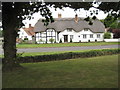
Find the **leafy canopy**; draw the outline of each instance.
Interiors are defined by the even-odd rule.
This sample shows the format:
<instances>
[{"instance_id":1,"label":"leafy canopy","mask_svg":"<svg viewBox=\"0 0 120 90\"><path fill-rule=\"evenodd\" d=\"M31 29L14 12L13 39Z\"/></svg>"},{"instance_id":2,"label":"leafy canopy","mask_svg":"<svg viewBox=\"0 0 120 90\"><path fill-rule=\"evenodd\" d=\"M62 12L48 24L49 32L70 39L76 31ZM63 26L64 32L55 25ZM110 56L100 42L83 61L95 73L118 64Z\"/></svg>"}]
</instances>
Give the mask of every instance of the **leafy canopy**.
<instances>
[{"instance_id":1,"label":"leafy canopy","mask_svg":"<svg viewBox=\"0 0 120 90\"><path fill-rule=\"evenodd\" d=\"M42 21L46 24L44 25L48 25L48 22L54 22L54 20L52 16L52 12L49 9L49 7L53 6L54 8L58 8L62 9L64 7L69 7L74 9L75 10L82 8L86 9L84 10L89 10L90 7L93 7L93 2L43 2L45 3L39 2L2 2L2 6L3 10L2 15L3 13L2 19L3 17L3 28L5 28L7 26L8 22L12 22L13 24L13 20L15 20L14 23L17 28L19 28L24 25L22 22L22 20L25 20L27 18L31 19L31 15L36 12L39 12L40 10L40 14L44 17L45 17L45 20ZM116 17L119 17L120 15L120 1L118 2L103 2L97 7L96 8L103 10L105 12L111 12L112 15ZM115 13L116 12L118 13Z\"/></svg>"}]
</instances>

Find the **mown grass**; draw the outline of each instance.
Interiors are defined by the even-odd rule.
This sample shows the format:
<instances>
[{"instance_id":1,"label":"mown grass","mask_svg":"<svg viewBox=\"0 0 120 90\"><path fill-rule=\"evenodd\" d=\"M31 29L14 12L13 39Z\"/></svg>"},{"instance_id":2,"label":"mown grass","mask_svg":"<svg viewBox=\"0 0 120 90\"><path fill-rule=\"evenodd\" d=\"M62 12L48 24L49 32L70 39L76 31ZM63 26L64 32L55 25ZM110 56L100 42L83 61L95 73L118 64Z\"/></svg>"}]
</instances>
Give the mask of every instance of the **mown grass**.
<instances>
[{"instance_id":1,"label":"mown grass","mask_svg":"<svg viewBox=\"0 0 120 90\"><path fill-rule=\"evenodd\" d=\"M34 56L47 55L59 54L66 53L74 52L77 53L82 52L95 51L91 49L92 50L86 50L74 51L62 51L50 52L35 52L23 53L17 53L22 55L21 56L21 57L30 56ZM97 50L105 50L103 49L94 49ZM115 48L111 49L111 50L115 50L113 49Z\"/></svg>"},{"instance_id":2,"label":"mown grass","mask_svg":"<svg viewBox=\"0 0 120 90\"><path fill-rule=\"evenodd\" d=\"M77 46L94 46L105 45L109 45L120 44L119 42L90 42L88 43L61 43L47 44L19 44L18 43L17 48L32 48L45 47L64 47Z\"/></svg>"},{"instance_id":3,"label":"mown grass","mask_svg":"<svg viewBox=\"0 0 120 90\"><path fill-rule=\"evenodd\" d=\"M28 63L20 64L26 69L22 70L18 70L10 72L4 72L3 75L3 84L2 82L3 88L117 88L118 86L118 55L107 55L109 56L104 56L89 58L74 59L59 61L44 62L36 63Z\"/></svg>"},{"instance_id":4,"label":"mown grass","mask_svg":"<svg viewBox=\"0 0 120 90\"><path fill-rule=\"evenodd\" d=\"M35 56L44 55L48 55L59 54L69 52L82 52L91 51L89 50L82 50L78 51L62 51L50 52L36 52L24 53L19 53L17 54L21 54L22 57L29 56Z\"/></svg>"}]
</instances>

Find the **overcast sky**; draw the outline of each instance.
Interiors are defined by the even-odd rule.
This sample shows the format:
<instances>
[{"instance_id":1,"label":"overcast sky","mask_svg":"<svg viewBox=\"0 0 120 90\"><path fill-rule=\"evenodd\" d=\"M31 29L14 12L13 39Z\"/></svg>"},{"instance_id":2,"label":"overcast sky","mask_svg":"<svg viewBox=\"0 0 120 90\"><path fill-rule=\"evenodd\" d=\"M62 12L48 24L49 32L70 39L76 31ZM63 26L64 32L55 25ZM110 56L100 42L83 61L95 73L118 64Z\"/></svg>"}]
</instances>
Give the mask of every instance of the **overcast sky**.
<instances>
[{"instance_id":1,"label":"overcast sky","mask_svg":"<svg viewBox=\"0 0 120 90\"><path fill-rule=\"evenodd\" d=\"M58 8L55 12L55 9L51 7L52 8L48 8L51 10L53 18L57 18L58 17L58 13L62 14L62 18L74 18L77 13L78 17L85 18L83 17L90 16L90 12L88 12L82 9L75 11L73 11L75 10L68 7L67 8L63 8L63 10L59 9ZM22 21L25 23L25 27L28 27L30 23L31 24L33 25L31 26L34 26L40 18L44 18L39 14L41 13L36 13L33 15L34 19ZM108 15L106 14L102 11L98 10L98 15L96 15L98 19L103 19ZM90 11L95 10L97 10L95 8L91 8Z\"/></svg>"}]
</instances>

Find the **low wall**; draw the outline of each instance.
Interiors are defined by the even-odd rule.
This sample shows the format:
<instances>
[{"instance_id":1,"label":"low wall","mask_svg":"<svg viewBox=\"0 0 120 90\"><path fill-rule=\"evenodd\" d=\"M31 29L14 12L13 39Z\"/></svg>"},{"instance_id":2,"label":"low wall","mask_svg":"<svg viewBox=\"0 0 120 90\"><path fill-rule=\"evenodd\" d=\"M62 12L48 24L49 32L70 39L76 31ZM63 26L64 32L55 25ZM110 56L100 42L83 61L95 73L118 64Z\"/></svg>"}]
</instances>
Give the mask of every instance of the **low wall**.
<instances>
[{"instance_id":1,"label":"low wall","mask_svg":"<svg viewBox=\"0 0 120 90\"><path fill-rule=\"evenodd\" d=\"M105 42L120 42L120 38L118 39L104 39Z\"/></svg>"}]
</instances>

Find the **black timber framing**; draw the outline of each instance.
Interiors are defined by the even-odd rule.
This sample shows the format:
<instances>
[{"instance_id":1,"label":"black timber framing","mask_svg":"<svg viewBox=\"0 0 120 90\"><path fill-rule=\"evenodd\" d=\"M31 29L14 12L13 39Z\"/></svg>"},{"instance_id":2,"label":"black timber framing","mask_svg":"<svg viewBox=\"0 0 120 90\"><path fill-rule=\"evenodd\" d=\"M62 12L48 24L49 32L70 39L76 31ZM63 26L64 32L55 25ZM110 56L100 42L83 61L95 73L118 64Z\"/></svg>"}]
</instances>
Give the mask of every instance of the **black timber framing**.
<instances>
[{"instance_id":1,"label":"black timber framing","mask_svg":"<svg viewBox=\"0 0 120 90\"><path fill-rule=\"evenodd\" d=\"M46 44L47 42L47 28L46 30Z\"/></svg>"},{"instance_id":2,"label":"black timber framing","mask_svg":"<svg viewBox=\"0 0 120 90\"><path fill-rule=\"evenodd\" d=\"M48 40L47 40L48 39L48 36L50 38L50 37L55 39L55 43L57 39L59 40L59 38L57 38L58 37L58 32L57 33L55 29L52 29L50 32L49 29L46 29L46 31L42 33L42 32L36 32L36 34L35 34L35 40L37 43L36 38L38 38L38 39L46 38L46 41L45 42L48 43ZM45 34L45 36L42 35L42 34ZM53 35L53 32L55 35ZM48 33L50 33L48 34ZM36 34L38 34L36 35ZM49 34L50 34L50 35Z\"/></svg>"},{"instance_id":3,"label":"black timber framing","mask_svg":"<svg viewBox=\"0 0 120 90\"><path fill-rule=\"evenodd\" d=\"M36 38L36 34L39 32L35 32L35 44L37 44Z\"/></svg>"}]
</instances>

